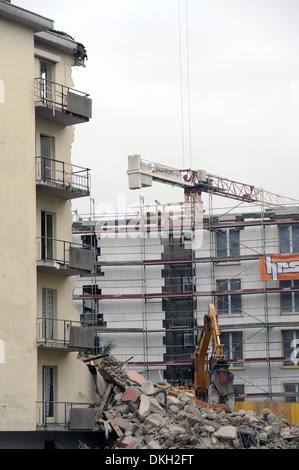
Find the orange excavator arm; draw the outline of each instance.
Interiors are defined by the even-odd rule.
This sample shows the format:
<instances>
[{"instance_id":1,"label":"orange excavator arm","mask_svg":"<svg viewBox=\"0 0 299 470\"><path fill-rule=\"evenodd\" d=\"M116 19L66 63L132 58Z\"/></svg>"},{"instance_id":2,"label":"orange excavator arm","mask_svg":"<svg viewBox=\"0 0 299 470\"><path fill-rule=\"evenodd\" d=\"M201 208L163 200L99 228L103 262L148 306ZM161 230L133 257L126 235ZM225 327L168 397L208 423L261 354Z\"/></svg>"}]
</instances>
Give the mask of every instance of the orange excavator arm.
<instances>
[{"instance_id":1,"label":"orange excavator arm","mask_svg":"<svg viewBox=\"0 0 299 470\"><path fill-rule=\"evenodd\" d=\"M192 366L194 370L194 383L195 391L196 395L201 397L203 400L207 398L208 382L208 377L205 366L208 349L212 335L212 328L210 316L206 315L204 317L204 324L197 346L196 351L192 354L191 360Z\"/></svg>"},{"instance_id":2,"label":"orange excavator arm","mask_svg":"<svg viewBox=\"0 0 299 470\"><path fill-rule=\"evenodd\" d=\"M233 374L228 371L228 363L225 355L223 351L223 345L220 341L220 333L215 308L213 304L209 304L208 315L204 315L204 325L198 343L196 350L191 357L191 361L194 372L194 380L195 394L200 400L207 401L213 404L217 404L221 400L226 403L228 408L232 409L234 403L233 382ZM208 350L211 338L213 338L214 352L213 370L210 370L206 368Z\"/></svg>"}]
</instances>

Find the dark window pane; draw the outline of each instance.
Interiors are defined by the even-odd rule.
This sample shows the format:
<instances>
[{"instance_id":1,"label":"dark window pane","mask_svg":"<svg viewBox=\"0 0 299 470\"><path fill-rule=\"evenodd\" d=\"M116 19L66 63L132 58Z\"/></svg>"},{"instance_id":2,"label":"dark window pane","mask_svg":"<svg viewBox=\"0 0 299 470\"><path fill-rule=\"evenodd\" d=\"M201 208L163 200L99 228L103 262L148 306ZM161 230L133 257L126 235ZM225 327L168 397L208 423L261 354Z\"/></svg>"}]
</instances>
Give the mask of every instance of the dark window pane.
<instances>
[{"instance_id":1,"label":"dark window pane","mask_svg":"<svg viewBox=\"0 0 299 470\"><path fill-rule=\"evenodd\" d=\"M217 230L217 238L216 236L217 244L217 256L227 256L227 237L226 230Z\"/></svg>"},{"instance_id":2,"label":"dark window pane","mask_svg":"<svg viewBox=\"0 0 299 470\"><path fill-rule=\"evenodd\" d=\"M282 313L288 313L292 312L292 293L290 292L283 292L281 295L281 303Z\"/></svg>"},{"instance_id":3,"label":"dark window pane","mask_svg":"<svg viewBox=\"0 0 299 470\"><path fill-rule=\"evenodd\" d=\"M279 233L280 249L280 253L290 253L290 227L288 226L280 226L279 229Z\"/></svg>"},{"instance_id":4,"label":"dark window pane","mask_svg":"<svg viewBox=\"0 0 299 470\"><path fill-rule=\"evenodd\" d=\"M220 295L218 298L217 307L218 305L218 314L220 315L229 313L229 306L228 295ZM227 291L228 289L228 281L226 280L218 280L217 283L217 290L220 291Z\"/></svg>"},{"instance_id":5,"label":"dark window pane","mask_svg":"<svg viewBox=\"0 0 299 470\"><path fill-rule=\"evenodd\" d=\"M286 398L286 402L296 402L296 396L294 396L294 393L296 393L298 386L298 384L296 388L296 384L285 384L285 393L287 394ZM297 398L298 400L298 397Z\"/></svg>"},{"instance_id":6,"label":"dark window pane","mask_svg":"<svg viewBox=\"0 0 299 470\"><path fill-rule=\"evenodd\" d=\"M244 395L245 392L244 385L236 384L238 385L234 385L234 391L235 395ZM235 401L244 401L244 397L241 396L241 397L236 396L235 399Z\"/></svg>"},{"instance_id":7,"label":"dark window pane","mask_svg":"<svg viewBox=\"0 0 299 470\"><path fill-rule=\"evenodd\" d=\"M221 344L223 344L223 351L227 358L228 360L230 357L230 348L229 337L229 333L222 333L221 336Z\"/></svg>"},{"instance_id":8,"label":"dark window pane","mask_svg":"<svg viewBox=\"0 0 299 470\"><path fill-rule=\"evenodd\" d=\"M232 358L237 359L242 359L243 357L242 338L242 332L236 332L232 334L233 344L233 353Z\"/></svg>"},{"instance_id":9,"label":"dark window pane","mask_svg":"<svg viewBox=\"0 0 299 470\"><path fill-rule=\"evenodd\" d=\"M232 295L231 298L231 313L234 314L241 314L242 307L241 306L241 295Z\"/></svg>"},{"instance_id":10,"label":"dark window pane","mask_svg":"<svg viewBox=\"0 0 299 470\"><path fill-rule=\"evenodd\" d=\"M293 225L292 228L292 252L297 253L299 253L299 225Z\"/></svg>"},{"instance_id":11,"label":"dark window pane","mask_svg":"<svg viewBox=\"0 0 299 470\"><path fill-rule=\"evenodd\" d=\"M218 296L218 313L219 315L228 314L229 312L228 295Z\"/></svg>"},{"instance_id":12,"label":"dark window pane","mask_svg":"<svg viewBox=\"0 0 299 470\"><path fill-rule=\"evenodd\" d=\"M217 290L220 291L225 291L229 290L228 283L228 281L226 280L218 280L217 283Z\"/></svg>"},{"instance_id":13,"label":"dark window pane","mask_svg":"<svg viewBox=\"0 0 299 470\"><path fill-rule=\"evenodd\" d=\"M231 280L230 281L230 290L240 290L241 286L241 283L240 279L233 279Z\"/></svg>"},{"instance_id":14,"label":"dark window pane","mask_svg":"<svg viewBox=\"0 0 299 470\"><path fill-rule=\"evenodd\" d=\"M229 255L232 256L238 256L239 252L239 231L237 230L230 230L229 233L229 243L230 251Z\"/></svg>"},{"instance_id":15,"label":"dark window pane","mask_svg":"<svg viewBox=\"0 0 299 470\"><path fill-rule=\"evenodd\" d=\"M299 291L293 293L294 299L294 303L295 311L298 312L299 312ZM295 280L294 279L293 284L295 288L299 288L299 280Z\"/></svg>"}]
</instances>

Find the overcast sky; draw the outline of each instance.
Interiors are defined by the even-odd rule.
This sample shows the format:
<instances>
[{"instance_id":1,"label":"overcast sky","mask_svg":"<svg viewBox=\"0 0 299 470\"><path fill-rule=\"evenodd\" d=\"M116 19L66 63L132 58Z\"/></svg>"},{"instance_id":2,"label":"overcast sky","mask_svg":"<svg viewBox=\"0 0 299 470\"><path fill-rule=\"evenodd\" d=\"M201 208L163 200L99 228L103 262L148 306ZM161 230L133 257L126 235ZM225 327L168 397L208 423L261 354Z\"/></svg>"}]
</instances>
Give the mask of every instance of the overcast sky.
<instances>
[{"instance_id":1,"label":"overcast sky","mask_svg":"<svg viewBox=\"0 0 299 470\"><path fill-rule=\"evenodd\" d=\"M162 202L183 200L183 191L157 183L141 192L128 190L127 169L127 155L139 154L145 159L180 168L204 169L211 173L264 188L266 190L299 199L298 168L299 142L299 2L295 0L65 0L11 0L14 4L54 20L55 29L66 32L85 45L88 55L87 67L73 68L74 87L90 94L93 101L93 118L89 123L76 126L72 157L73 163L91 168L92 178L92 194L97 212L109 204L117 212L137 201L141 193L149 204L156 199ZM89 199L74 202L74 207L83 212L89 211ZM227 199L227 205L235 204Z\"/></svg>"}]
</instances>

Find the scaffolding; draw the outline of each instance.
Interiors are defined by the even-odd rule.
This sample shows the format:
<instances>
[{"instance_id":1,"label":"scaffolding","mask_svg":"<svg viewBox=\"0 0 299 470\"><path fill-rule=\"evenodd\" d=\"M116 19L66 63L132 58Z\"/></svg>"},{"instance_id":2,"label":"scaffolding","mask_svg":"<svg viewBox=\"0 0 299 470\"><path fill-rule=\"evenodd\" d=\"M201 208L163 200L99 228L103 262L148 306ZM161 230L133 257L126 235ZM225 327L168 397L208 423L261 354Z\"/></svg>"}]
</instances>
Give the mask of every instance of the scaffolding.
<instances>
[{"instance_id":1,"label":"scaffolding","mask_svg":"<svg viewBox=\"0 0 299 470\"><path fill-rule=\"evenodd\" d=\"M289 280L262 280L260 274L260 259L266 255L286 254L287 245L294 255L299 252L299 235L299 207L266 208L244 203L227 208L213 209L215 195L209 194L207 208L200 219L194 219L194 207L187 203L145 205L143 200L134 213L122 214L76 216L73 226L74 241L92 245L95 251L95 269L90 279L79 277L74 295L74 303L84 321L92 321L102 342L109 337L117 346L112 352L120 360L131 358L129 365L142 369L146 377L156 380L162 378L173 384L188 385L192 384L191 356L201 330L208 303L215 303L222 341L234 375L236 400L280 400L292 402L299 402L298 360L296 347L299 342L299 273Z\"/></svg>"}]
</instances>

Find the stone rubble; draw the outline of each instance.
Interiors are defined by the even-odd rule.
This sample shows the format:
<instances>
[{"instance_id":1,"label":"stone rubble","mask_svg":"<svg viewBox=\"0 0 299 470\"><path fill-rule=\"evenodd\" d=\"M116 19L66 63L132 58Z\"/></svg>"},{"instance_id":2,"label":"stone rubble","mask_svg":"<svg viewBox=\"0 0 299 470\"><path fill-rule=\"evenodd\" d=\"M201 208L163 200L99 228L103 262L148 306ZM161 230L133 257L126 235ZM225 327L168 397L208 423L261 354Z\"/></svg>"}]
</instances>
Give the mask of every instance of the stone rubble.
<instances>
[{"instance_id":1,"label":"stone rubble","mask_svg":"<svg viewBox=\"0 0 299 470\"><path fill-rule=\"evenodd\" d=\"M265 408L260 417L251 411L228 412L220 408L216 408L198 401L190 392L177 392L175 397L170 391L145 379L141 374L127 369L125 364L117 364L113 361L102 360L101 365L89 366L97 383L99 373L101 377L102 396L97 404L93 405L96 409L96 420L99 430L106 431L106 437L108 428L107 448L120 449L149 449L153 450L166 449L299 449L299 425L286 423L286 420L281 420L269 409ZM105 394L104 390L110 384L110 392ZM106 415L110 417L107 422Z\"/></svg>"}]
</instances>

